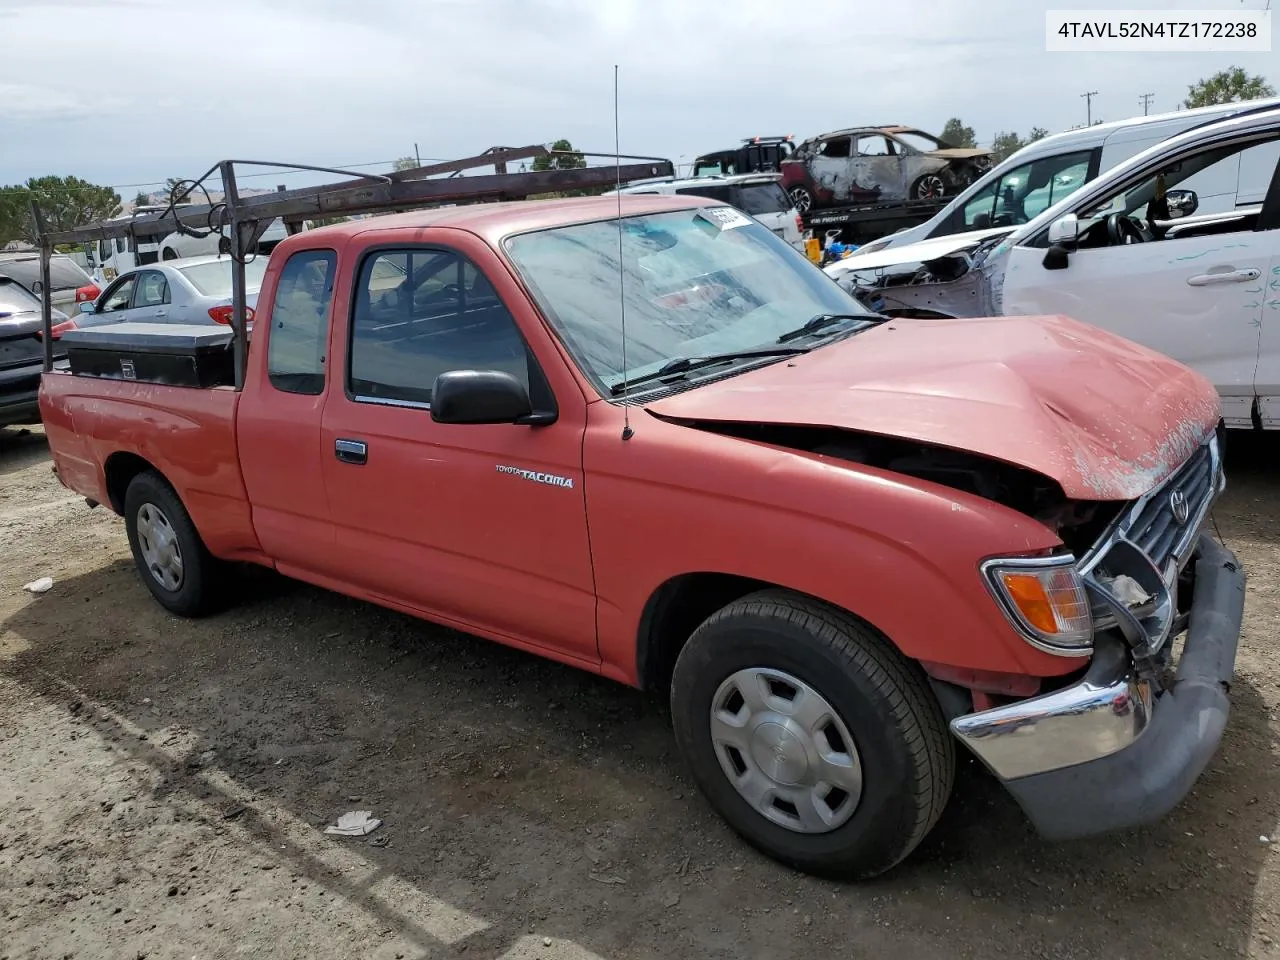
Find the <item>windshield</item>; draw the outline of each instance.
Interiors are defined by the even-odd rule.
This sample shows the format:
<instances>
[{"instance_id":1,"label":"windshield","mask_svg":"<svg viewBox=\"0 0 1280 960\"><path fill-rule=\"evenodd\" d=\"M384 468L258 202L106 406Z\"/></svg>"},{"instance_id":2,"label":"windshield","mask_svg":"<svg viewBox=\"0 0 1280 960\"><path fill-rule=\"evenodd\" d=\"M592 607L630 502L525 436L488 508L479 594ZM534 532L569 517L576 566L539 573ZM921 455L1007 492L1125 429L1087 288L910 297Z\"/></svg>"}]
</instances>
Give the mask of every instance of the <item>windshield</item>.
<instances>
[{"instance_id":1,"label":"windshield","mask_svg":"<svg viewBox=\"0 0 1280 960\"><path fill-rule=\"evenodd\" d=\"M736 198L735 205L747 213L754 215L763 214L784 213L791 209L792 203L785 190L776 182L762 182L737 185L735 190Z\"/></svg>"},{"instance_id":2,"label":"windshield","mask_svg":"<svg viewBox=\"0 0 1280 960\"><path fill-rule=\"evenodd\" d=\"M182 266L177 268L190 283L204 296L226 298L232 295L232 285L231 258L227 258ZM259 256L248 262L245 267L246 293L255 293L259 291L269 258Z\"/></svg>"},{"instance_id":3,"label":"windshield","mask_svg":"<svg viewBox=\"0 0 1280 960\"><path fill-rule=\"evenodd\" d=\"M506 250L547 317L587 375L604 394L624 380L619 298L625 293L627 378L652 372L674 358L702 356L776 345L777 338L818 314L872 315L832 280L764 226L730 207L703 208L567 226L513 237L506 242Z\"/></svg>"},{"instance_id":4,"label":"windshield","mask_svg":"<svg viewBox=\"0 0 1280 960\"><path fill-rule=\"evenodd\" d=\"M56 255L50 258L50 278L51 288L56 291L73 290L92 283L91 277L81 269L77 263L68 257ZM40 280L40 262L38 257L26 257L19 259L0 259L0 276L8 277L30 289L35 289Z\"/></svg>"},{"instance_id":5,"label":"windshield","mask_svg":"<svg viewBox=\"0 0 1280 960\"><path fill-rule=\"evenodd\" d=\"M18 314L31 313L39 313L42 307L41 302L29 293L17 283L5 277L0 277L0 319Z\"/></svg>"}]
</instances>

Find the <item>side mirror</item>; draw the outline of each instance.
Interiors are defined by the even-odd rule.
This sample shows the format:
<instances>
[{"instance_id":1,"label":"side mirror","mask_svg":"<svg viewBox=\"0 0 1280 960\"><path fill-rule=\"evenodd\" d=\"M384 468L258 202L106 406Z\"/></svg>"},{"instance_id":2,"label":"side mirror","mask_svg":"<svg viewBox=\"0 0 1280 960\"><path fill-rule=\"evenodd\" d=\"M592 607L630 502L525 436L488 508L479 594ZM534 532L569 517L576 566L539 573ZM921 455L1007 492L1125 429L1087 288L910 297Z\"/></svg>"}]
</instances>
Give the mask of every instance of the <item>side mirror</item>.
<instances>
[{"instance_id":1,"label":"side mirror","mask_svg":"<svg viewBox=\"0 0 1280 960\"><path fill-rule=\"evenodd\" d=\"M1198 196L1195 191L1184 189L1174 189L1166 192L1165 197L1170 219L1175 219L1189 216L1195 213L1198 208Z\"/></svg>"},{"instance_id":2,"label":"side mirror","mask_svg":"<svg viewBox=\"0 0 1280 960\"><path fill-rule=\"evenodd\" d=\"M1056 246L1068 251L1074 249L1078 242L1080 231L1080 224L1075 214L1068 214L1049 225L1048 240L1050 246Z\"/></svg>"},{"instance_id":3,"label":"side mirror","mask_svg":"<svg viewBox=\"0 0 1280 960\"><path fill-rule=\"evenodd\" d=\"M435 380L431 403L432 420L441 423L466 424L506 424L544 422L535 418L529 393L523 384L509 373L493 370L455 370L440 374Z\"/></svg>"},{"instance_id":4,"label":"side mirror","mask_svg":"<svg viewBox=\"0 0 1280 960\"><path fill-rule=\"evenodd\" d=\"M79 312L82 314L91 314L95 312L95 303L92 301L86 301L79 304Z\"/></svg>"}]
</instances>

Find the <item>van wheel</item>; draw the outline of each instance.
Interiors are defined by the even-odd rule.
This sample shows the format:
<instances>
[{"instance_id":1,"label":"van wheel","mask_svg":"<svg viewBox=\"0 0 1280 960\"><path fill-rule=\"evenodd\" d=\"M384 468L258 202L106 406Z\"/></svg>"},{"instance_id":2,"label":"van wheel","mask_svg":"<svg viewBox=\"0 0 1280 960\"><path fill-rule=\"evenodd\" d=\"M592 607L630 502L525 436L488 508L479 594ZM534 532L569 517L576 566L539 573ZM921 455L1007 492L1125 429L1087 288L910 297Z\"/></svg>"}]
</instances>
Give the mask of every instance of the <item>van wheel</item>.
<instances>
[{"instance_id":1,"label":"van wheel","mask_svg":"<svg viewBox=\"0 0 1280 960\"><path fill-rule=\"evenodd\" d=\"M191 617L213 612L222 602L225 566L208 552L178 496L159 473L145 470L131 480L125 495L124 513L128 538L135 562L144 582L161 605L175 614Z\"/></svg>"},{"instance_id":2,"label":"van wheel","mask_svg":"<svg viewBox=\"0 0 1280 960\"><path fill-rule=\"evenodd\" d=\"M805 872L844 878L869 878L885 872L907 856L935 824L950 796L956 755L939 706L922 673L870 627L849 614L783 591L762 591L726 606L701 624L680 653L674 671L671 700L676 739L694 778L711 804L736 832L767 855Z\"/></svg>"},{"instance_id":3,"label":"van wheel","mask_svg":"<svg viewBox=\"0 0 1280 960\"><path fill-rule=\"evenodd\" d=\"M179 259L177 252L171 248L165 248L162 253L162 261L169 261Z\"/></svg>"}]
</instances>

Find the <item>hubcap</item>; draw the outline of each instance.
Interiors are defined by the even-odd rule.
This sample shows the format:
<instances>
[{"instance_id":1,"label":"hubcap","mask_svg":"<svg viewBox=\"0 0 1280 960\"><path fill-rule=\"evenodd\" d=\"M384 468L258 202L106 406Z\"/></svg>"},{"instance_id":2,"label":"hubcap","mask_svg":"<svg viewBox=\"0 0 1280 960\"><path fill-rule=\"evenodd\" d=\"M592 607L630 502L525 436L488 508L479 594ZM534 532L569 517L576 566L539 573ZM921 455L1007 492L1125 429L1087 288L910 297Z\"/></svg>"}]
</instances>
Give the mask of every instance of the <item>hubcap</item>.
<instances>
[{"instance_id":1,"label":"hubcap","mask_svg":"<svg viewBox=\"0 0 1280 960\"><path fill-rule=\"evenodd\" d=\"M940 198L946 190L942 180L936 176L929 176L922 179L917 189L918 198L923 199L929 199Z\"/></svg>"},{"instance_id":2,"label":"hubcap","mask_svg":"<svg viewBox=\"0 0 1280 960\"><path fill-rule=\"evenodd\" d=\"M857 750L849 730L828 701L814 689L789 673L755 666L735 673L722 682L713 699L710 720L711 738L722 769L742 797L763 817L794 832L815 834L832 831L847 821L856 809L862 789L862 772Z\"/></svg>"},{"instance_id":3,"label":"hubcap","mask_svg":"<svg viewBox=\"0 0 1280 960\"><path fill-rule=\"evenodd\" d=\"M136 531L145 566L156 581L167 590L176 591L181 587L183 579L183 562L176 533L166 515L155 505L146 502L139 509L136 520Z\"/></svg>"},{"instance_id":4,"label":"hubcap","mask_svg":"<svg viewBox=\"0 0 1280 960\"><path fill-rule=\"evenodd\" d=\"M796 187L791 192L791 198L798 212L803 214L809 210L811 199L809 193L803 187Z\"/></svg>"}]
</instances>

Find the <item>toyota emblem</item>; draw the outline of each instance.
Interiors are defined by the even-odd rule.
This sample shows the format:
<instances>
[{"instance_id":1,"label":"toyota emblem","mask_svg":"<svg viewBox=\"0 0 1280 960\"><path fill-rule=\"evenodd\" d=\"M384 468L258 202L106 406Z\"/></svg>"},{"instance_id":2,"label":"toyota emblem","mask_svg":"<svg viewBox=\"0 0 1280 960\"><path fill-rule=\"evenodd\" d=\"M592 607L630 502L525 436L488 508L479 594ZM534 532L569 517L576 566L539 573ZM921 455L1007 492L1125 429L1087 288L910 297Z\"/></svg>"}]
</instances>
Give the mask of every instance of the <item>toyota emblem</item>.
<instances>
[{"instance_id":1,"label":"toyota emblem","mask_svg":"<svg viewBox=\"0 0 1280 960\"><path fill-rule=\"evenodd\" d=\"M1186 523L1189 517L1189 507L1186 496L1181 490L1174 490L1169 497L1169 505L1175 520L1180 524Z\"/></svg>"}]
</instances>

